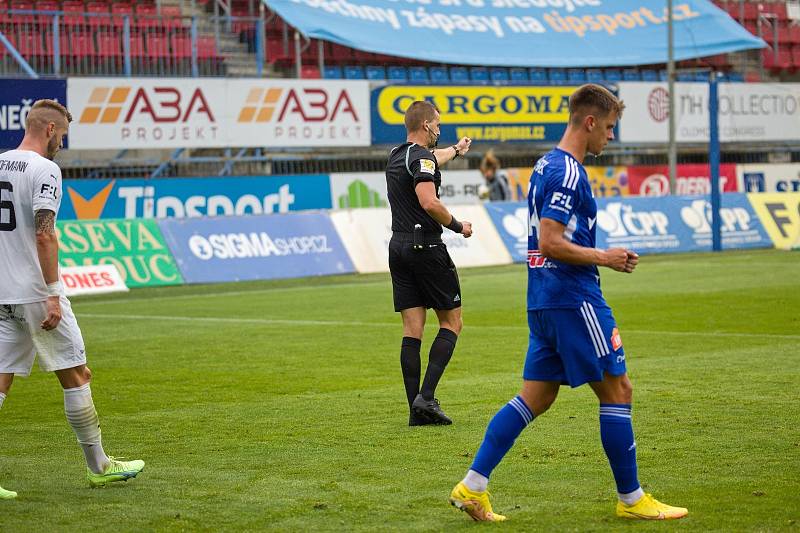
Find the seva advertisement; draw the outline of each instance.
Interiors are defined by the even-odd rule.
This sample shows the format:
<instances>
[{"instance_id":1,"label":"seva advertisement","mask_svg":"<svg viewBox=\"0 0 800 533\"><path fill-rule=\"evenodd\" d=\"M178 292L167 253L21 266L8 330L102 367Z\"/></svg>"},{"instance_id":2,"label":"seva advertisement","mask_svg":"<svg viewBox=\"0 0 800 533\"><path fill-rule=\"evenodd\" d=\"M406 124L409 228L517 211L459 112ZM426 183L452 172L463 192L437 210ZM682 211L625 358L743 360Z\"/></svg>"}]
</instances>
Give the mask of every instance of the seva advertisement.
<instances>
[{"instance_id":1,"label":"seva advertisement","mask_svg":"<svg viewBox=\"0 0 800 533\"><path fill-rule=\"evenodd\" d=\"M427 100L436 105L441 112L441 142L454 142L465 136L477 142L527 141L557 141L565 130L568 118L568 100L575 87L490 86L428 86L398 85L378 88L372 91L372 140L374 144L398 144L406 138L404 115L409 105L415 100Z\"/></svg>"},{"instance_id":2,"label":"seva advertisement","mask_svg":"<svg viewBox=\"0 0 800 533\"><path fill-rule=\"evenodd\" d=\"M66 89L75 121L71 127L72 148L89 149L186 148L212 147L291 147L368 146L370 142L369 88L366 81L279 80L159 78L69 78Z\"/></svg>"},{"instance_id":3,"label":"seva advertisement","mask_svg":"<svg viewBox=\"0 0 800 533\"><path fill-rule=\"evenodd\" d=\"M711 225L711 205L705 197L689 197L651 198L612 198L598 199L597 228L597 248L622 247L641 253L653 253L710 251L712 242ZM773 245L745 194L732 193L723 195L722 206L720 210L723 248L765 248ZM524 262L527 257L527 239L530 226L526 202L486 204L486 208L515 262Z\"/></svg>"},{"instance_id":4,"label":"seva advertisement","mask_svg":"<svg viewBox=\"0 0 800 533\"><path fill-rule=\"evenodd\" d=\"M258 216L188 219L169 219L160 221L160 226L187 283L207 283L261 279L271 279L349 273L356 271L327 214L309 213L277 216Z\"/></svg>"},{"instance_id":5,"label":"seva advertisement","mask_svg":"<svg viewBox=\"0 0 800 533\"><path fill-rule=\"evenodd\" d=\"M800 83L720 83L718 87L719 133L721 142L785 141L794 141L800 138ZM668 142L669 106L670 97L666 83L619 82L619 95L626 105L619 129L621 143L664 143ZM676 125L676 138L678 142L693 143L709 142L709 85L705 83L676 83L675 93Z\"/></svg>"},{"instance_id":6,"label":"seva advertisement","mask_svg":"<svg viewBox=\"0 0 800 533\"><path fill-rule=\"evenodd\" d=\"M53 99L66 106L66 80L14 79L0 79L0 149L16 148L20 143L24 135L27 114L35 101L41 99ZM67 147L68 138L65 138L64 147Z\"/></svg>"},{"instance_id":7,"label":"seva advertisement","mask_svg":"<svg viewBox=\"0 0 800 533\"><path fill-rule=\"evenodd\" d=\"M207 178L175 178L144 180L63 180L67 194L63 196L59 219L150 218L174 218L255 214L285 213L291 211L330 208L330 183L327 175L301 175L297 176L283 176Z\"/></svg>"},{"instance_id":8,"label":"seva advertisement","mask_svg":"<svg viewBox=\"0 0 800 533\"><path fill-rule=\"evenodd\" d=\"M59 261L61 266L69 267L99 265L114 265L122 276L124 283L130 287L173 285L182 284L183 280L156 222L152 220L103 220L101 221L58 221L56 228L59 246Z\"/></svg>"}]
</instances>

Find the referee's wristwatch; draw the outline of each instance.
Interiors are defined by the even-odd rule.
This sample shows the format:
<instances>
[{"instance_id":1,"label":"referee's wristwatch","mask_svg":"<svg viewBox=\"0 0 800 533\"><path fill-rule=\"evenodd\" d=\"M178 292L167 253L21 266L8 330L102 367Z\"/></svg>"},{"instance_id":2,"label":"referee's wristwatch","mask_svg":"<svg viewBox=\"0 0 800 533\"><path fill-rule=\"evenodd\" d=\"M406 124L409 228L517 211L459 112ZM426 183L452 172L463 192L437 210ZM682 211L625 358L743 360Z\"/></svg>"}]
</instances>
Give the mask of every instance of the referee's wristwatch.
<instances>
[{"instance_id":1,"label":"referee's wristwatch","mask_svg":"<svg viewBox=\"0 0 800 533\"><path fill-rule=\"evenodd\" d=\"M461 154L459 149L457 145L453 145L452 148L454 149L455 153L455 154L453 159L458 158Z\"/></svg>"}]
</instances>

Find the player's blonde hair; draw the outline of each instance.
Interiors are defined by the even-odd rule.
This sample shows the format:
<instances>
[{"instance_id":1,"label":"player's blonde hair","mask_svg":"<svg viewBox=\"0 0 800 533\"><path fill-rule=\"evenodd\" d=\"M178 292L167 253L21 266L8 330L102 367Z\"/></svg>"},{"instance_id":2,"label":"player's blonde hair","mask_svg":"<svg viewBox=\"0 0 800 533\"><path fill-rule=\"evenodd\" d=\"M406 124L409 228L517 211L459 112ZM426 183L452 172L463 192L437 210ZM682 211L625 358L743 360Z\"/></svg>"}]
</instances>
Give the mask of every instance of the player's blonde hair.
<instances>
[{"instance_id":1,"label":"player's blonde hair","mask_svg":"<svg viewBox=\"0 0 800 533\"><path fill-rule=\"evenodd\" d=\"M578 88L569 98L569 104L570 122L574 124L580 123L588 115L594 115L605 117L613 113L620 119L625 108L625 104L606 88L596 84L585 84Z\"/></svg>"},{"instance_id":2,"label":"player's blonde hair","mask_svg":"<svg viewBox=\"0 0 800 533\"><path fill-rule=\"evenodd\" d=\"M40 99L35 102L28 113L26 119L26 130L35 129L45 127L50 123L62 118L68 123L72 122L72 115L64 106L55 100L49 99Z\"/></svg>"}]
</instances>

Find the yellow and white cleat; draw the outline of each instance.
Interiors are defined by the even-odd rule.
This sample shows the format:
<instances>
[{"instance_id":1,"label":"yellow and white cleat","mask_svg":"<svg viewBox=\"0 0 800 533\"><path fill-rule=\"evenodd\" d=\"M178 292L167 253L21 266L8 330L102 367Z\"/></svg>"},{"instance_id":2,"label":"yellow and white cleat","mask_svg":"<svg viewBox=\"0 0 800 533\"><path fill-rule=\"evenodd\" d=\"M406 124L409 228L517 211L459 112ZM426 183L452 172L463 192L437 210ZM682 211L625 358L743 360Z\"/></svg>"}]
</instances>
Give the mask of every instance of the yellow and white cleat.
<instances>
[{"instance_id":1,"label":"yellow and white cleat","mask_svg":"<svg viewBox=\"0 0 800 533\"><path fill-rule=\"evenodd\" d=\"M671 506L660 502L647 493L635 503L629 506L618 500L616 508L616 516L631 519L662 520L684 518L689 513L686 508Z\"/></svg>"},{"instance_id":2,"label":"yellow and white cleat","mask_svg":"<svg viewBox=\"0 0 800 533\"><path fill-rule=\"evenodd\" d=\"M467 513L474 521L489 521L494 522L505 521L506 517L502 515L494 513L489 499L489 495L488 491L480 492L471 491L463 482L459 482L453 489L449 498L449 503L458 509Z\"/></svg>"},{"instance_id":3,"label":"yellow and white cleat","mask_svg":"<svg viewBox=\"0 0 800 533\"><path fill-rule=\"evenodd\" d=\"M0 500L8 500L13 499L17 497L17 493L16 492L7 490L0 487Z\"/></svg>"}]
</instances>

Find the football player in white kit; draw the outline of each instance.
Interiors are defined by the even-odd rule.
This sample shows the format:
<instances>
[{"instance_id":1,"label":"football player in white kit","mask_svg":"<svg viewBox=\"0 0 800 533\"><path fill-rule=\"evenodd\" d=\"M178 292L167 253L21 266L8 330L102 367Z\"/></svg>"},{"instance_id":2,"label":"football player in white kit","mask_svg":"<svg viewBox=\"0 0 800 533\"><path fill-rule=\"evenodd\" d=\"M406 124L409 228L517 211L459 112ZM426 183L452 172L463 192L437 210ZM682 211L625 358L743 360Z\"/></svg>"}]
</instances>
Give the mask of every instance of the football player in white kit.
<instances>
[{"instance_id":1,"label":"football player in white kit","mask_svg":"<svg viewBox=\"0 0 800 533\"><path fill-rule=\"evenodd\" d=\"M90 388L91 373L86 364L85 350L81 332L59 279L58 246L55 224L62 194L61 171L52 159L61 147L72 117L65 107L53 100L39 100L32 107L26 118L26 131L23 141L17 149L0 154L0 409L8 393L15 375L29 376L36 354L41 370L55 373L63 388L66 417L81 446L87 462L87 476L90 486L98 486L135 477L145 467L142 460L124 462L108 457L103 450L99 423ZM17 493L0 488L0 500L16 498Z\"/></svg>"}]
</instances>

